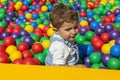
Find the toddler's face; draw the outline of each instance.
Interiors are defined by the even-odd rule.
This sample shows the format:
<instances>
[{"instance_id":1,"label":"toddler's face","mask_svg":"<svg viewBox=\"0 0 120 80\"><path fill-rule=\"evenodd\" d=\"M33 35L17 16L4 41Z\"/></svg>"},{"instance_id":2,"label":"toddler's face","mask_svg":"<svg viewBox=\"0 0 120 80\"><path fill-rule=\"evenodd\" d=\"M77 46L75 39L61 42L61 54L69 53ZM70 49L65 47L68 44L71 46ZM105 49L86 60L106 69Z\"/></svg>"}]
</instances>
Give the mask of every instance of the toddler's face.
<instances>
[{"instance_id":1,"label":"toddler's face","mask_svg":"<svg viewBox=\"0 0 120 80\"><path fill-rule=\"evenodd\" d=\"M58 36L59 35L64 39L69 41L73 41L74 39L74 38L78 32L78 25L77 21L75 21L70 23L64 22L63 24L57 31Z\"/></svg>"}]
</instances>

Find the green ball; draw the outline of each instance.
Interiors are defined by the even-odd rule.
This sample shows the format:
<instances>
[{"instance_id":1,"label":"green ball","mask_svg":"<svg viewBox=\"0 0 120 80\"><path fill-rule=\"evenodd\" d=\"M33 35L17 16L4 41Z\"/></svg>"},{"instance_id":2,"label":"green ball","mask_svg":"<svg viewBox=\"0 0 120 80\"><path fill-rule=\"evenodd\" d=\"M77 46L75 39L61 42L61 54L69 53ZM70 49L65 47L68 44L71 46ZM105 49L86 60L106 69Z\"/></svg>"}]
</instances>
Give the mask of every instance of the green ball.
<instances>
[{"instance_id":1,"label":"green ball","mask_svg":"<svg viewBox=\"0 0 120 80\"><path fill-rule=\"evenodd\" d=\"M2 42L4 41L0 40L0 45L4 43Z\"/></svg>"},{"instance_id":2,"label":"green ball","mask_svg":"<svg viewBox=\"0 0 120 80\"><path fill-rule=\"evenodd\" d=\"M85 41L84 40L83 44L87 45L92 43L89 41Z\"/></svg>"},{"instance_id":3,"label":"green ball","mask_svg":"<svg viewBox=\"0 0 120 80\"><path fill-rule=\"evenodd\" d=\"M24 40L24 36L23 35L20 39L22 42Z\"/></svg>"},{"instance_id":4,"label":"green ball","mask_svg":"<svg viewBox=\"0 0 120 80\"><path fill-rule=\"evenodd\" d=\"M33 49L28 50L33 54L31 55L35 55L35 53L31 50Z\"/></svg>"},{"instance_id":5,"label":"green ball","mask_svg":"<svg viewBox=\"0 0 120 80\"><path fill-rule=\"evenodd\" d=\"M95 8L93 11L96 15L101 15L102 12L100 10Z\"/></svg>"},{"instance_id":6,"label":"green ball","mask_svg":"<svg viewBox=\"0 0 120 80\"><path fill-rule=\"evenodd\" d=\"M8 4L7 0L6 2L0 2L5 6L9 5Z\"/></svg>"},{"instance_id":7,"label":"green ball","mask_svg":"<svg viewBox=\"0 0 120 80\"><path fill-rule=\"evenodd\" d=\"M79 7L84 8L86 9L87 8L86 4L83 4Z\"/></svg>"},{"instance_id":8,"label":"green ball","mask_svg":"<svg viewBox=\"0 0 120 80\"><path fill-rule=\"evenodd\" d=\"M50 39L46 37L42 37L40 40L41 44L44 40L48 40Z\"/></svg>"},{"instance_id":9,"label":"green ball","mask_svg":"<svg viewBox=\"0 0 120 80\"><path fill-rule=\"evenodd\" d=\"M107 3L105 8L109 7L111 10L112 8L113 7L111 3Z\"/></svg>"},{"instance_id":10,"label":"green ball","mask_svg":"<svg viewBox=\"0 0 120 80\"><path fill-rule=\"evenodd\" d=\"M51 2L48 1L44 4L47 6L51 5Z\"/></svg>"},{"instance_id":11,"label":"green ball","mask_svg":"<svg viewBox=\"0 0 120 80\"><path fill-rule=\"evenodd\" d=\"M26 26L26 25L27 24L23 23L19 25L22 27L23 30Z\"/></svg>"},{"instance_id":12,"label":"green ball","mask_svg":"<svg viewBox=\"0 0 120 80\"><path fill-rule=\"evenodd\" d=\"M85 36L87 40L91 40L94 35L95 37L95 32L91 31L87 31L85 35Z\"/></svg>"},{"instance_id":13,"label":"green ball","mask_svg":"<svg viewBox=\"0 0 120 80\"><path fill-rule=\"evenodd\" d=\"M120 23L118 22L117 22L113 24L114 28L117 28L119 31L120 33Z\"/></svg>"},{"instance_id":14,"label":"green ball","mask_svg":"<svg viewBox=\"0 0 120 80\"><path fill-rule=\"evenodd\" d=\"M90 54L89 58L90 62L94 64L95 63L99 63L101 60L101 56L98 52L94 52Z\"/></svg>"},{"instance_id":15,"label":"green ball","mask_svg":"<svg viewBox=\"0 0 120 80\"><path fill-rule=\"evenodd\" d=\"M19 1L20 0L13 0L14 3L15 1L15 3Z\"/></svg>"},{"instance_id":16,"label":"green ball","mask_svg":"<svg viewBox=\"0 0 120 80\"><path fill-rule=\"evenodd\" d=\"M94 63L96 64L92 64L91 67L92 68L98 69L102 66L98 63Z\"/></svg>"},{"instance_id":17,"label":"green ball","mask_svg":"<svg viewBox=\"0 0 120 80\"><path fill-rule=\"evenodd\" d=\"M119 69L120 65L120 63L118 59L116 58L111 58L109 59L107 64L109 69L115 69L115 70Z\"/></svg>"},{"instance_id":18,"label":"green ball","mask_svg":"<svg viewBox=\"0 0 120 80\"><path fill-rule=\"evenodd\" d=\"M75 37L75 40L77 44L82 44L85 40L85 36L83 36L78 33Z\"/></svg>"},{"instance_id":19,"label":"green ball","mask_svg":"<svg viewBox=\"0 0 120 80\"><path fill-rule=\"evenodd\" d=\"M15 40L16 44L17 45L22 42L21 39L17 39Z\"/></svg>"},{"instance_id":20,"label":"green ball","mask_svg":"<svg viewBox=\"0 0 120 80\"><path fill-rule=\"evenodd\" d=\"M4 19L6 16L6 14L4 13L0 13L0 20Z\"/></svg>"},{"instance_id":21,"label":"green ball","mask_svg":"<svg viewBox=\"0 0 120 80\"><path fill-rule=\"evenodd\" d=\"M5 22L0 22L0 26L3 28L6 28L7 27L7 23Z\"/></svg>"},{"instance_id":22,"label":"green ball","mask_svg":"<svg viewBox=\"0 0 120 80\"><path fill-rule=\"evenodd\" d=\"M39 16L41 19L42 20L46 18L47 18L45 14L44 13L40 13Z\"/></svg>"},{"instance_id":23,"label":"green ball","mask_svg":"<svg viewBox=\"0 0 120 80\"><path fill-rule=\"evenodd\" d=\"M120 3L120 1L119 0L115 0L114 3L115 6L118 6Z\"/></svg>"},{"instance_id":24,"label":"green ball","mask_svg":"<svg viewBox=\"0 0 120 80\"><path fill-rule=\"evenodd\" d=\"M50 24L50 21L48 20L44 20L43 24L46 26Z\"/></svg>"},{"instance_id":25,"label":"green ball","mask_svg":"<svg viewBox=\"0 0 120 80\"><path fill-rule=\"evenodd\" d=\"M43 55L44 53L47 57L49 50L49 48L47 48L43 50Z\"/></svg>"},{"instance_id":26,"label":"green ball","mask_svg":"<svg viewBox=\"0 0 120 80\"><path fill-rule=\"evenodd\" d=\"M0 8L0 13L6 13L6 10L4 8Z\"/></svg>"},{"instance_id":27,"label":"green ball","mask_svg":"<svg viewBox=\"0 0 120 80\"><path fill-rule=\"evenodd\" d=\"M43 64L45 64L45 61L46 55L42 53L38 53L40 54L36 54L35 53L34 58L36 58Z\"/></svg>"},{"instance_id":28,"label":"green ball","mask_svg":"<svg viewBox=\"0 0 120 80\"><path fill-rule=\"evenodd\" d=\"M39 41L40 37L39 39L39 36L33 33L31 34L30 35L35 42Z\"/></svg>"},{"instance_id":29,"label":"green ball","mask_svg":"<svg viewBox=\"0 0 120 80\"><path fill-rule=\"evenodd\" d=\"M40 18L36 19L35 23L36 22L38 23L36 24L41 24L42 22L42 20L43 19Z\"/></svg>"},{"instance_id":30,"label":"green ball","mask_svg":"<svg viewBox=\"0 0 120 80\"><path fill-rule=\"evenodd\" d=\"M104 9L105 8L104 4L100 4L99 3L98 8L100 8Z\"/></svg>"}]
</instances>

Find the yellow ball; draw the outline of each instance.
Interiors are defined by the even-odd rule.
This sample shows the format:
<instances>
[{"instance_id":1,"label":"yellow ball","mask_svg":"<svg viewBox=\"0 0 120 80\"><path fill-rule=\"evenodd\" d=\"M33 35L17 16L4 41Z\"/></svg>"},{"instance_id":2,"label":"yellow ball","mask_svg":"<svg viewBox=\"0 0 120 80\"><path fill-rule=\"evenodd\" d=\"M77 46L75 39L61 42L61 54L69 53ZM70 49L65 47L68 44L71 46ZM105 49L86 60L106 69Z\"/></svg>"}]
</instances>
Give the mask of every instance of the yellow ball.
<instances>
[{"instance_id":1,"label":"yellow ball","mask_svg":"<svg viewBox=\"0 0 120 80\"><path fill-rule=\"evenodd\" d=\"M82 20L80 23L81 26L87 26L88 24L89 23L85 20Z\"/></svg>"},{"instance_id":2,"label":"yellow ball","mask_svg":"<svg viewBox=\"0 0 120 80\"><path fill-rule=\"evenodd\" d=\"M53 26L50 22L50 27L53 28Z\"/></svg>"},{"instance_id":3,"label":"yellow ball","mask_svg":"<svg viewBox=\"0 0 120 80\"><path fill-rule=\"evenodd\" d=\"M112 46L115 45L115 40L112 40L108 43Z\"/></svg>"},{"instance_id":4,"label":"yellow ball","mask_svg":"<svg viewBox=\"0 0 120 80\"><path fill-rule=\"evenodd\" d=\"M73 2L73 0L69 0L69 2Z\"/></svg>"},{"instance_id":5,"label":"yellow ball","mask_svg":"<svg viewBox=\"0 0 120 80\"><path fill-rule=\"evenodd\" d=\"M13 51L11 55L9 57L12 62L16 59L21 58L22 58L22 53L21 52L16 50L17 51Z\"/></svg>"},{"instance_id":6,"label":"yellow ball","mask_svg":"<svg viewBox=\"0 0 120 80\"><path fill-rule=\"evenodd\" d=\"M111 46L108 44L104 44L102 47L101 52L102 50L103 54L110 54L110 50Z\"/></svg>"},{"instance_id":7,"label":"yellow ball","mask_svg":"<svg viewBox=\"0 0 120 80\"><path fill-rule=\"evenodd\" d=\"M28 19L32 18L32 14L31 13L27 13L26 12L25 17Z\"/></svg>"},{"instance_id":8,"label":"yellow ball","mask_svg":"<svg viewBox=\"0 0 120 80\"><path fill-rule=\"evenodd\" d=\"M49 47L50 45L50 40L44 40L42 43L42 45L44 48L45 49Z\"/></svg>"},{"instance_id":9,"label":"yellow ball","mask_svg":"<svg viewBox=\"0 0 120 80\"><path fill-rule=\"evenodd\" d=\"M86 3L89 4L93 6L95 5L91 2Z\"/></svg>"},{"instance_id":10,"label":"yellow ball","mask_svg":"<svg viewBox=\"0 0 120 80\"><path fill-rule=\"evenodd\" d=\"M17 50L17 47L13 45L11 45L6 48L6 53L8 53L10 55L12 52Z\"/></svg>"},{"instance_id":11,"label":"yellow ball","mask_svg":"<svg viewBox=\"0 0 120 80\"><path fill-rule=\"evenodd\" d=\"M107 4L107 0L101 0L100 4L106 5Z\"/></svg>"},{"instance_id":12,"label":"yellow ball","mask_svg":"<svg viewBox=\"0 0 120 80\"><path fill-rule=\"evenodd\" d=\"M18 1L14 6L16 11L21 10L22 6L22 2L20 1Z\"/></svg>"},{"instance_id":13,"label":"yellow ball","mask_svg":"<svg viewBox=\"0 0 120 80\"><path fill-rule=\"evenodd\" d=\"M44 6L41 7L41 11L43 12L47 12L48 8L48 7L44 5Z\"/></svg>"},{"instance_id":14,"label":"yellow ball","mask_svg":"<svg viewBox=\"0 0 120 80\"><path fill-rule=\"evenodd\" d=\"M0 2L7 2L9 0L0 0Z\"/></svg>"},{"instance_id":15,"label":"yellow ball","mask_svg":"<svg viewBox=\"0 0 120 80\"><path fill-rule=\"evenodd\" d=\"M49 28L47 32L47 34L50 38L54 33L54 32L52 28Z\"/></svg>"},{"instance_id":16,"label":"yellow ball","mask_svg":"<svg viewBox=\"0 0 120 80\"><path fill-rule=\"evenodd\" d=\"M44 24L39 24L38 27L39 28L43 30L45 26Z\"/></svg>"},{"instance_id":17,"label":"yellow ball","mask_svg":"<svg viewBox=\"0 0 120 80\"><path fill-rule=\"evenodd\" d=\"M29 33L32 33L34 30L33 26L29 25L28 25L23 29L25 30Z\"/></svg>"}]
</instances>

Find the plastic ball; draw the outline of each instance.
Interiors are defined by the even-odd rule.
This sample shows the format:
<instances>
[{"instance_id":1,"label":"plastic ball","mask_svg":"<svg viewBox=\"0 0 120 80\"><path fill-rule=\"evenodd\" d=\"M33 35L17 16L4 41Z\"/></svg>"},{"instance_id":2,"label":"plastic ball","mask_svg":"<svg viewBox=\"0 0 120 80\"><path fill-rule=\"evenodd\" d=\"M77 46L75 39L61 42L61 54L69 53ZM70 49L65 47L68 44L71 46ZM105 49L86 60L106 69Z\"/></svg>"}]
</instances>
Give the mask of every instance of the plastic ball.
<instances>
[{"instance_id":1,"label":"plastic ball","mask_svg":"<svg viewBox=\"0 0 120 80\"><path fill-rule=\"evenodd\" d=\"M35 53L34 58L36 58L42 63L40 64L45 64L45 61L46 55L42 53L38 54L36 54Z\"/></svg>"},{"instance_id":2,"label":"plastic ball","mask_svg":"<svg viewBox=\"0 0 120 80\"><path fill-rule=\"evenodd\" d=\"M22 58L22 55L20 51L15 50L15 51L12 52L9 57L12 62L16 59L21 58Z\"/></svg>"},{"instance_id":3,"label":"plastic ball","mask_svg":"<svg viewBox=\"0 0 120 80\"><path fill-rule=\"evenodd\" d=\"M25 61L21 58L17 58L19 59L15 59L12 63L13 64L23 64L23 61Z\"/></svg>"},{"instance_id":4,"label":"plastic ball","mask_svg":"<svg viewBox=\"0 0 120 80\"><path fill-rule=\"evenodd\" d=\"M43 51L43 47L42 44L38 43L36 43L32 45L32 51L36 54L41 53Z\"/></svg>"},{"instance_id":5,"label":"plastic ball","mask_svg":"<svg viewBox=\"0 0 120 80\"><path fill-rule=\"evenodd\" d=\"M93 11L89 11L88 13L87 11L87 16L89 17L94 15L94 12Z\"/></svg>"},{"instance_id":6,"label":"plastic ball","mask_svg":"<svg viewBox=\"0 0 120 80\"><path fill-rule=\"evenodd\" d=\"M91 65L91 68L95 68L98 69L102 66L98 63L95 63Z\"/></svg>"},{"instance_id":7,"label":"plastic ball","mask_svg":"<svg viewBox=\"0 0 120 80\"><path fill-rule=\"evenodd\" d=\"M102 49L101 47L101 51L104 53L102 54L110 54L110 51L111 45L107 44L103 44Z\"/></svg>"},{"instance_id":8,"label":"plastic ball","mask_svg":"<svg viewBox=\"0 0 120 80\"><path fill-rule=\"evenodd\" d=\"M87 45L87 50L86 55L89 56L92 52L93 54L94 49L95 48L91 45Z\"/></svg>"},{"instance_id":9,"label":"plastic ball","mask_svg":"<svg viewBox=\"0 0 120 80\"><path fill-rule=\"evenodd\" d=\"M79 34L79 33L75 36L75 40L77 44L81 44L85 41L85 37Z\"/></svg>"},{"instance_id":10,"label":"plastic ball","mask_svg":"<svg viewBox=\"0 0 120 80\"><path fill-rule=\"evenodd\" d=\"M15 43L14 39L12 37L8 36L9 37L5 37L3 41L5 46L14 45Z\"/></svg>"},{"instance_id":11,"label":"plastic ball","mask_svg":"<svg viewBox=\"0 0 120 80\"><path fill-rule=\"evenodd\" d=\"M29 46L32 46L33 42L34 42L32 38L30 36L26 36L23 40L23 42L27 43Z\"/></svg>"},{"instance_id":12,"label":"plastic ball","mask_svg":"<svg viewBox=\"0 0 120 80\"><path fill-rule=\"evenodd\" d=\"M47 32L47 34L49 37L53 35L54 33L53 29L51 28L49 28Z\"/></svg>"},{"instance_id":13,"label":"plastic ball","mask_svg":"<svg viewBox=\"0 0 120 80\"><path fill-rule=\"evenodd\" d=\"M44 5L44 6L41 7L41 11L44 12L46 12L48 9L48 7Z\"/></svg>"},{"instance_id":14,"label":"plastic ball","mask_svg":"<svg viewBox=\"0 0 120 80\"><path fill-rule=\"evenodd\" d=\"M24 50L23 52L22 50L22 55L24 59L28 58L32 58L33 57L32 53L28 50Z\"/></svg>"},{"instance_id":15,"label":"plastic ball","mask_svg":"<svg viewBox=\"0 0 120 80\"><path fill-rule=\"evenodd\" d=\"M28 19L32 18L32 14L31 13L27 13L26 12L25 17Z\"/></svg>"},{"instance_id":16,"label":"plastic ball","mask_svg":"<svg viewBox=\"0 0 120 80\"><path fill-rule=\"evenodd\" d=\"M28 32L25 30L21 30L19 34L22 36L29 36Z\"/></svg>"},{"instance_id":17,"label":"plastic ball","mask_svg":"<svg viewBox=\"0 0 120 80\"><path fill-rule=\"evenodd\" d=\"M116 22L120 22L120 14L116 16L115 21Z\"/></svg>"},{"instance_id":18,"label":"plastic ball","mask_svg":"<svg viewBox=\"0 0 120 80\"><path fill-rule=\"evenodd\" d=\"M104 54L103 56L102 54L101 60L103 64L107 66L108 60L113 57L109 54Z\"/></svg>"},{"instance_id":19,"label":"plastic ball","mask_svg":"<svg viewBox=\"0 0 120 80\"><path fill-rule=\"evenodd\" d=\"M9 34L11 33L9 33L5 31L6 32L1 33L0 38L1 39L3 39L11 35Z\"/></svg>"},{"instance_id":20,"label":"plastic ball","mask_svg":"<svg viewBox=\"0 0 120 80\"><path fill-rule=\"evenodd\" d=\"M85 27L81 27L79 30L79 32L81 35L85 35L85 33L89 30Z\"/></svg>"},{"instance_id":21,"label":"plastic ball","mask_svg":"<svg viewBox=\"0 0 120 80\"><path fill-rule=\"evenodd\" d=\"M45 54L47 56L49 52L49 48L47 48L43 50L43 54Z\"/></svg>"},{"instance_id":22,"label":"plastic ball","mask_svg":"<svg viewBox=\"0 0 120 80\"><path fill-rule=\"evenodd\" d=\"M95 63L99 63L101 61L101 57L99 53L95 52L94 52L90 54L89 58L90 62L94 64Z\"/></svg>"},{"instance_id":23,"label":"plastic ball","mask_svg":"<svg viewBox=\"0 0 120 80\"><path fill-rule=\"evenodd\" d=\"M11 36L15 39L19 39L21 37L19 33L12 33Z\"/></svg>"},{"instance_id":24,"label":"plastic ball","mask_svg":"<svg viewBox=\"0 0 120 80\"><path fill-rule=\"evenodd\" d=\"M22 42L18 44L17 49L22 52L22 51L30 49L29 48L29 47L27 43L23 42Z\"/></svg>"},{"instance_id":25,"label":"plastic ball","mask_svg":"<svg viewBox=\"0 0 120 80\"><path fill-rule=\"evenodd\" d=\"M93 46L95 50L101 50L102 47L104 43L102 42L104 41L98 40L97 40L93 42Z\"/></svg>"},{"instance_id":26,"label":"plastic ball","mask_svg":"<svg viewBox=\"0 0 120 80\"><path fill-rule=\"evenodd\" d=\"M31 33L35 30L34 29L32 25L27 25L24 30L25 30L29 33Z\"/></svg>"},{"instance_id":27,"label":"plastic ball","mask_svg":"<svg viewBox=\"0 0 120 80\"><path fill-rule=\"evenodd\" d=\"M113 29L113 25L111 24L106 24L104 27L105 31L108 32L112 31Z\"/></svg>"},{"instance_id":28,"label":"plastic ball","mask_svg":"<svg viewBox=\"0 0 120 80\"><path fill-rule=\"evenodd\" d=\"M86 57L84 60L85 66L89 68L91 65L89 58L90 57Z\"/></svg>"},{"instance_id":29,"label":"plastic ball","mask_svg":"<svg viewBox=\"0 0 120 80\"><path fill-rule=\"evenodd\" d=\"M100 37L101 40L105 43L106 43L110 40L110 36L109 33L102 33Z\"/></svg>"},{"instance_id":30,"label":"plastic ball","mask_svg":"<svg viewBox=\"0 0 120 80\"><path fill-rule=\"evenodd\" d=\"M108 34L110 34L110 39L115 39L120 35L118 31L112 30L114 31L112 31Z\"/></svg>"},{"instance_id":31,"label":"plastic ball","mask_svg":"<svg viewBox=\"0 0 120 80\"><path fill-rule=\"evenodd\" d=\"M112 46L110 50L110 54L115 57L119 57L120 55L120 45L116 45Z\"/></svg>"},{"instance_id":32,"label":"plastic ball","mask_svg":"<svg viewBox=\"0 0 120 80\"><path fill-rule=\"evenodd\" d=\"M101 34L105 32L105 30L104 29L99 27L99 29L98 27L95 31L96 35L100 36Z\"/></svg>"},{"instance_id":33,"label":"plastic ball","mask_svg":"<svg viewBox=\"0 0 120 80\"><path fill-rule=\"evenodd\" d=\"M49 47L50 45L50 40L44 40L42 43L42 45L44 48L45 49Z\"/></svg>"},{"instance_id":34,"label":"plastic ball","mask_svg":"<svg viewBox=\"0 0 120 80\"><path fill-rule=\"evenodd\" d=\"M13 45L11 45L6 48L6 53L8 53L10 55L13 51L17 50L17 47Z\"/></svg>"},{"instance_id":35,"label":"plastic ball","mask_svg":"<svg viewBox=\"0 0 120 80\"><path fill-rule=\"evenodd\" d=\"M40 40L40 41L42 44L44 40L48 40L50 39L46 37L42 37Z\"/></svg>"},{"instance_id":36,"label":"plastic ball","mask_svg":"<svg viewBox=\"0 0 120 80\"><path fill-rule=\"evenodd\" d=\"M23 64L28 65L37 65L36 61L32 58L26 58L23 62Z\"/></svg>"},{"instance_id":37,"label":"plastic ball","mask_svg":"<svg viewBox=\"0 0 120 80\"><path fill-rule=\"evenodd\" d=\"M87 26L88 24L89 23L85 20L82 20L80 23L81 26Z\"/></svg>"},{"instance_id":38,"label":"plastic ball","mask_svg":"<svg viewBox=\"0 0 120 80\"><path fill-rule=\"evenodd\" d=\"M8 56L4 55L3 55L1 56L0 57L0 63L9 63L9 59Z\"/></svg>"},{"instance_id":39,"label":"plastic ball","mask_svg":"<svg viewBox=\"0 0 120 80\"><path fill-rule=\"evenodd\" d=\"M114 14L116 15L120 14L120 9L118 8L114 10Z\"/></svg>"},{"instance_id":40,"label":"plastic ball","mask_svg":"<svg viewBox=\"0 0 120 80\"><path fill-rule=\"evenodd\" d=\"M110 46L116 45L115 44L115 40L110 40L112 41L109 41Z\"/></svg>"},{"instance_id":41,"label":"plastic ball","mask_svg":"<svg viewBox=\"0 0 120 80\"><path fill-rule=\"evenodd\" d=\"M95 30L100 27L99 26L98 22L92 22L91 24L90 22L90 26L92 30Z\"/></svg>"},{"instance_id":42,"label":"plastic ball","mask_svg":"<svg viewBox=\"0 0 120 80\"><path fill-rule=\"evenodd\" d=\"M119 64L120 66L119 60L116 58L111 58L108 60L108 64L107 64L109 69L116 69L114 70L119 69Z\"/></svg>"},{"instance_id":43,"label":"plastic ball","mask_svg":"<svg viewBox=\"0 0 120 80\"><path fill-rule=\"evenodd\" d=\"M87 19L88 23L90 23L94 21L94 18L92 17L88 17Z\"/></svg>"},{"instance_id":44,"label":"plastic ball","mask_svg":"<svg viewBox=\"0 0 120 80\"><path fill-rule=\"evenodd\" d=\"M95 33L92 31L87 31L85 35L85 36L87 40L91 40L94 35L95 37Z\"/></svg>"},{"instance_id":45,"label":"plastic ball","mask_svg":"<svg viewBox=\"0 0 120 80\"><path fill-rule=\"evenodd\" d=\"M116 45L120 45L120 37L119 37L115 39L115 43Z\"/></svg>"}]
</instances>

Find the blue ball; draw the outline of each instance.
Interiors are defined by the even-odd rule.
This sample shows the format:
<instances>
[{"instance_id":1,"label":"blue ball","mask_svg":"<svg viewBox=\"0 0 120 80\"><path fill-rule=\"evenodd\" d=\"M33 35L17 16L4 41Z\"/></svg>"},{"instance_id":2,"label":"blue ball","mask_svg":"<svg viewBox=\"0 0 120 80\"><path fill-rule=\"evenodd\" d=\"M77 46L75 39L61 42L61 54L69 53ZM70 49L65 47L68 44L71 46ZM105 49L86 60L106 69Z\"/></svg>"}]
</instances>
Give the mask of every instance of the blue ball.
<instances>
[{"instance_id":1,"label":"blue ball","mask_svg":"<svg viewBox=\"0 0 120 80\"><path fill-rule=\"evenodd\" d=\"M39 18L39 15L35 13L36 14L32 14L32 18L36 19Z\"/></svg>"},{"instance_id":2,"label":"blue ball","mask_svg":"<svg viewBox=\"0 0 120 80\"><path fill-rule=\"evenodd\" d=\"M100 27L98 22L92 21L94 22L90 23L90 28L93 30L95 30Z\"/></svg>"},{"instance_id":3,"label":"blue ball","mask_svg":"<svg viewBox=\"0 0 120 80\"><path fill-rule=\"evenodd\" d=\"M120 13L119 15L117 15L116 19L115 17L115 22L120 22Z\"/></svg>"},{"instance_id":4,"label":"blue ball","mask_svg":"<svg viewBox=\"0 0 120 80\"><path fill-rule=\"evenodd\" d=\"M95 14L94 13L93 11L89 11L88 13L87 11L87 17L91 17Z\"/></svg>"},{"instance_id":5,"label":"blue ball","mask_svg":"<svg viewBox=\"0 0 120 80\"><path fill-rule=\"evenodd\" d=\"M110 54L114 57L119 57L120 55L120 45L116 45L112 46L110 50Z\"/></svg>"},{"instance_id":6,"label":"blue ball","mask_svg":"<svg viewBox=\"0 0 120 80\"><path fill-rule=\"evenodd\" d=\"M38 24L35 22L30 22L31 25L35 28L37 28Z\"/></svg>"},{"instance_id":7,"label":"blue ball","mask_svg":"<svg viewBox=\"0 0 120 80\"><path fill-rule=\"evenodd\" d=\"M94 52L94 47L93 46L89 44L87 47L87 52L86 53L88 56L92 53Z\"/></svg>"},{"instance_id":8,"label":"blue ball","mask_svg":"<svg viewBox=\"0 0 120 80\"><path fill-rule=\"evenodd\" d=\"M51 11L53 9L53 5L49 5L48 7L48 11Z\"/></svg>"}]
</instances>

